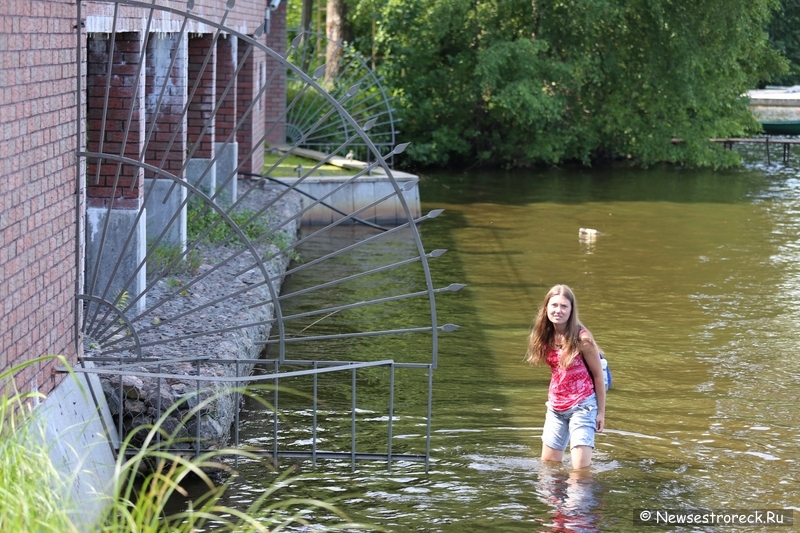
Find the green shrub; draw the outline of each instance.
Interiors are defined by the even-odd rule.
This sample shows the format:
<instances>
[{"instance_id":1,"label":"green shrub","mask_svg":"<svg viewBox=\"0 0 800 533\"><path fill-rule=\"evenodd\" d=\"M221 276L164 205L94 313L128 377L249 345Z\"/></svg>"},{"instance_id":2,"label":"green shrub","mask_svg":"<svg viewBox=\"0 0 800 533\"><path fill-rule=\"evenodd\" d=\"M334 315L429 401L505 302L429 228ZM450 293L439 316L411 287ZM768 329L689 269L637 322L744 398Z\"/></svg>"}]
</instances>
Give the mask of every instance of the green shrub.
<instances>
[{"instance_id":1,"label":"green shrub","mask_svg":"<svg viewBox=\"0 0 800 533\"><path fill-rule=\"evenodd\" d=\"M242 241L229 222L222 217L218 211L205 205L198 199L194 199L189 202L187 214L188 226L187 230L189 242L200 242L210 244L223 244L241 245ZM255 216L255 212L247 209L239 209L227 213L231 220L243 233L249 241L261 241L275 245L292 260L299 261L300 257L296 250L287 248L294 242L291 235L283 231L276 231L270 235L271 229L268 223L263 219ZM271 255L267 252L265 256Z\"/></svg>"},{"instance_id":2,"label":"green shrub","mask_svg":"<svg viewBox=\"0 0 800 533\"><path fill-rule=\"evenodd\" d=\"M192 199L189 203L187 214L188 225L187 230L189 242L199 241L213 244L228 242L234 244L241 244L241 241L232 226L213 208L208 206L198 199ZM226 213L235 225L239 227L249 240L255 240L267 234L270 230L269 225L257 218L251 221L250 220L256 212L242 209Z\"/></svg>"},{"instance_id":3,"label":"green shrub","mask_svg":"<svg viewBox=\"0 0 800 533\"><path fill-rule=\"evenodd\" d=\"M202 262L202 254L198 249L193 248L184 253L182 246L178 244L161 244L150 250L150 254L147 261L147 277L154 277L162 274L179 275L195 275Z\"/></svg>"}]
</instances>

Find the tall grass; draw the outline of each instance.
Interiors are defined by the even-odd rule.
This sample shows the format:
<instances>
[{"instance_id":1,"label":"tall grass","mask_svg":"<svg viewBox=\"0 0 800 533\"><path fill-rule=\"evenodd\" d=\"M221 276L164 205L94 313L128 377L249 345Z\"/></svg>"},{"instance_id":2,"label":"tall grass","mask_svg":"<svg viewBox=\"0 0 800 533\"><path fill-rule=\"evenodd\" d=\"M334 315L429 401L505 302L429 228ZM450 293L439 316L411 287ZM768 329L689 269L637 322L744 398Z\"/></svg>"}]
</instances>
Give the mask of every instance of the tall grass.
<instances>
[{"instance_id":1,"label":"tall grass","mask_svg":"<svg viewBox=\"0 0 800 533\"><path fill-rule=\"evenodd\" d=\"M245 511L218 504L228 488L228 483L217 485L209 473L230 472L229 463L222 460L236 456L244 460L262 461L265 469L271 468L261 458L243 449L221 449L188 456L168 451L178 445L193 441L177 436L181 429L200 412L206 411L216 396L206 397L185 414L179 426L171 432L165 430L162 423L185 402L190 401L188 396L170 407L154 425L142 427L128 434L121 447L120 458L116 467L113 499L115 503L109 508L100 531L104 533L115 533L133 531L145 533L153 532L188 533L209 529L222 532L274 532L283 530L292 525L310 525L307 516L314 511L326 510L340 517L350 529L361 529L359 525L350 523L347 517L333 505L322 501L292 498L276 501L276 493L287 481L288 473L278 477ZM190 496L182 486L189 477L201 480L207 492L192 500L188 509L168 515L166 511L172 498ZM264 400L245 389L236 389L234 393L245 394L263 404ZM134 441L143 442L137 449L131 445ZM136 434L145 432L144 438Z\"/></svg>"},{"instance_id":2,"label":"tall grass","mask_svg":"<svg viewBox=\"0 0 800 533\"><path fill-rule=\"evenodd\" d=\"M0 373L0 387L4 387L0 400L0 532L29 532L78 533L79 529L72 521L77 505L66 498L69 493L67 482L51 461L42 426L36 423L31 415L32 407L45 396L36 392L19 393L14 386L13 375L24 368L52 358L39 358Z\"/></svg>"},{"instance_id":3,"label":"tall grass","mask_svg":"<svg viewBox=\"0 0 800 533\"><path fill-rule=\"evenodd\" d=\"M187 442L177 436L178 429L169 433L162 425L179 404L174 404L154 425L142 427L126 436L116 462L112 484L111 503L91 531L99 533L194 533L200 531L231 532L279 532L294 526L312 526L315 531L339 529L379 529L351 522L346 515L329 502L298 498L279 499L277 491L290 482L289 474L277 475L260 497L243 510L224 506L219 503L228 488L228 483L216 484L213 473L232 471L226 458L237 456L245 460L261 460L256 455L240 449L210 450L197 456L170 452L175 446ZM20 394L9 384L0 397L0 531L19 533L37 532L74 533L81 531L74 520L80 502L67 501L69 480L53 464L43 437L30 415L31 404L44 396L37 393ZM337 524L310 524L311 516L321 511L338 518ZM203 481L206 491L199 496L188 494L184 486L190 479ZM24 367L46 359L41 358L0 373L0 382L14 382L8 379ZM183 510L170 513L170 500L189 497L191 503ZM186 416L184 422L208 407L215 398L209 397L198 403ZM236 390L259 401L258 397L245 390ZM142 442L142 432L144 444L134 449L132 441ZM59 357L65 367L68 363Z\"/></svg>"}]
</instances>

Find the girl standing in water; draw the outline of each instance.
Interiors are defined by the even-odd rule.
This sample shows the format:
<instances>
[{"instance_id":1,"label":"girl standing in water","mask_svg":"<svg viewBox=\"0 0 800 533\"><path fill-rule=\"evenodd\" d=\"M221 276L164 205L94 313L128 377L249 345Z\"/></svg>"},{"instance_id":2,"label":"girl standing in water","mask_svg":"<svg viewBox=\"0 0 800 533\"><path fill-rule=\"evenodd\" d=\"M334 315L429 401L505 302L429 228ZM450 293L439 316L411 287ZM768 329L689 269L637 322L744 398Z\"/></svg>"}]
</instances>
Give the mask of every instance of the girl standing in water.
<instances>
[{"instance_id":1,"label":"girl standing in water","mask_svg":"<svg viewBox=\"0 0 800 533\"><path fill-rule=\"evenodd\" d=\"M595 432L603 432L606 394L599 350L591 334L579 321L577 303L571 289L565 285L557 285L549 290L537 315L529 339L526 361L536 365L545 360L552 370L548 396L546 417L542 435L542 460L561 462L569 439L573 469L580 469L590 466Z\"/></svg>"}]
</instances>

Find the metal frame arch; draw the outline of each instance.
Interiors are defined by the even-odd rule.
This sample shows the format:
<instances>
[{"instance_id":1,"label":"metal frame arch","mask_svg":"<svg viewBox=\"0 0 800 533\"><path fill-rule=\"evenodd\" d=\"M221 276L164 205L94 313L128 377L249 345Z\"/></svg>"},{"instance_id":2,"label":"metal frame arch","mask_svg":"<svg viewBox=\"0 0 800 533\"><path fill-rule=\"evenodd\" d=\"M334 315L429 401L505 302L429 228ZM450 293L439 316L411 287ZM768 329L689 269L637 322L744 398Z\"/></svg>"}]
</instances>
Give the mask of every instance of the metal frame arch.
<instances>
[{"instance_id":1,"label":"metal frame arch","mask_svg":"<svg viewBox=\"0 0 800 533\"><path fill-rule=\"evenodd\" d=\"M433 369L437 367L438 343L438 328L434 288L425 250L408 204L384 157L363 129L338 101L298 67L289 62L269 48L246 36L241 36L262 49L272 57L279 60L301 77L310 86L317 90L343 117L353 127L354 131L363 141L376 158L376 162L384 171L399 198L407 219L412 227L411 229L424 272L431 310L432 352ZM395 146L392 155L400 153L408 144ZM286 51L288 56L292 49Z\"/></svg>"},{"instance_id":2,"label":"metal frame arch","mask_svg":"<svg viewBox=\"0 0 800 533\"><path fill-rule=\"evenodd\" d=\"M137 355L137 361L141 361L143 358L141 348L141 342L135 328L132 323L123 312L115 307L113 303L98 297L83 294L79 294L75 296L78 301L85 300L107 307L115 312L119 320L122 320L130 330L133 341L135 346L134 351Z\"/></svg>"},{"instance_id":3,"label":"metal frame arch","mask_svg":"<svg viewBox=\"0 0 800 533\"><path fill-rule=\"evenodd\" d=\"M251 241L225 210L215 203L210 196L206 195L202 190L188 182L162 169L140 161L120 156L95 152L79 151L77 155L88 159L109 160L138 167L153 173L154 175L171 180L173 184L187 189L196 197L202 200L205 208L212 208L234 232L254 259L264 278L274 306L279 331L280 345L280 353L284 356L285 343L284 320L279 297L270 281L270 276L260 254ZM159 302L159 304L130 319L130 325L132 326L143 317L159 307L164 302ZM146 265L147 258L150 253L149 249L147 254L137 267L137 272ZM191 281L189 286L199 281L221 265L217 265L213 269L197 279ZM80 299L97 299L93 295L79 294L75 296ZM189 196L181 203L181 208L187 205L190 197ZM154 285L150 284L144 289L143 295ZM144 210L140 209L137 214L137 219L141 216ZM142 296L138 296L128 307L137 301ZM232 256L232 258L242 254L244 250ZM124 286L131 284L129 279ZM99 300L107 302L104 298ZM171 221L175 219L176 213ZM186 254L185 250L182 255Z\"/></svg>"},{"instance_id":4,"label":"metal frame arch","mask_svg":"<svg viewBox=\"0 0 800 533\"><path fill-rule=\"evenodd\" d=\"M389 135L389 145L393 147L397 141L397 131L395 127L394 111L391 105L391 100L388 96L381 80L369 66L360 53L351 46L345 46L339 41L334 41L322 33L296 29L291 31L297 34L292 40L293 48L289 52L296 52L300 50L298 43L303 42L308 43L318 41L323 41L327 44L332 43L340 47L343 51L343 57L348 57L347 69L350 63L356 62L364 74L361 79L370 79L369 87L377 87L384 110L378 116L387 115L389 130L378 132L382 136ZM343 122L344 133L347 137L347 125ZM305 56L296 59L305 64ZM303 131L301 125L296 125L297 130ZM315 49L310 53L317 53L320 51ZM288 60L292 53L287 53ZM302 39L303 35L307 38Z\"/></svg>"},{"instance_id":5,"label":"metal frame arch","mask_svg":"<svg viewBox=\"0 0 800 533\"><path fill-rule=\"evenodd\" d=\"M428 259L441 256L444 250L425 252L419 224L439 214L439 209L421 216L416 200L404 195L417 181L390 169L391 159L408 145L387 144L378 104L388 104L389 96L372 72L359 78L363 58L346 52L336 76L326 79L291 62L297 47L269 46L257 13L232 10L235 0L202 0L203 9L194 9L194 0L91 0L91 34L81 30L81 0L77 4L77 122L76 266L76 342L95 340L102 350L87 350L84 360L102 363L86 372L143 378L139 403L151 402L145 416L161 414L161 380L175 380L174 394L165 396L168 403L186 390L226 390L240 383L277 383L283 378L302 379L315 390L311 404L293 414L314 436L311 441L280 443L278 389L274 391L272 422L258 414L258 429L273 436L269 448L259 439L244 444L271 456L276 467L279 456L359 460L424 461L427 472L431 449L433 370L437 366L439 331L452 331L456 326L438 324L436 293L459 290L460 284L434 288ZM309 102L319 122L299 132L312 142L334 139L319 164L283 189L270 186L265 194L258 191L271 177L293 176L288 166L261 152L264 141L291 145L280 150L303 155L300 142L284 142L285 112ZM404 414L396 417L394 391L423 374L428 387L412 387L413 399L401 406L425 421L424 439L393 448L395 424L406 424ZM365 373L370 386L383 385L382 426L386 426L385 454L373 449L374 424L360 424L359 403L375 407L357 384ZM295 199L301 180L330 174L324 164L352 148L368 164L342 177L323 177L310 202ZM317 379L337 390L349 388L352 400L331 420L318 420ZM118 431L132 431L144 412L120 387L104 395L117 398ZM316 437L318 431L351 431L349 452L337 451ZM230 439L198 416L193 431L197 455L208 435ZM239 447L239 408L219 410L218 427L235 429L235 446ZM349 231L363 212L366 219L392 220L396 227ZM313 223L328 224L324 229L294 233L310 208L324 213ZM267 101L271 91L283 95L282 80L291 77L297 85L277 107ZM226 185L244 176L244 166L262 170L261 181L240 179L237 192ZM343 202L342 218L326 212L325 198ZM108 94L116 74L133 94ZM226 103L243 86L247 93L234 112ZM239 146L227 160L220 159L223 149L238 141ZM201 145L217 126L213 152ZM136 54L136 59L117 58L115 48ZM196 116L193 126L164 127ZM171 100L163 96L172 84L181 88ZM317 269L299 274L292 285L282 281L308 267ZM279 353L266 356L265 345L279 344ZM213 66L221 69L212 96ZM222 113L233 127L220 131ZM344 313L319 326L318 321L340 311ZM223 65L212 56L230 51ZM226 402L236 402L235 393L222 392ZM291 262L293 249L302 252L302 260ZM156 40L164 30L173 34L165 41ZM402 334L414 334L409 342L396 339ZM111 198L135 198L137 201L111 202ZM404 368L402 379L395 380L395 369ZM382 174L378 182L368 176L374 171ZM305 418L306 407L314 413L311 421ZM286 372L282 366L306 369ZM126 72L116 69L127 60ZM91 123L80 120L83 111Z\"/></svg>"},{"instance_id":6,"label":"metal frame arch","mask_svg":"<svg viewBox=\"0 0 800 533\"><path fill-rule=\"evenodd\" d=\"M287 50L286 55L279 54L269 47L257 41L263 31L263 24L258 28L253 37L244 34L219 22L212 21L203 16L169 6L161 6L134 0L110 0L106 3L122 4L147 10L157 10L172 13L217 29L217 36L222 31L241 40L251 47L260 50L292 72L299 78L304 81L309 88L315 91L331 106L332 110L338 112L343 121L351 126L354 135L360 138L368 150L375 158L375 163L382 168L397 195L404 214L409 223L417 251L422 265L430 307L432 339L432 356L435 368L438 351L438 327L434 288L425 250L418 230L409 207L383 155L361 126L351 115L343 105L353 88L345 94L341 102L335 98L298 67L286 59L294 48ZM390 155L399 154L406 145L395 146ZM226 17L234 2L229 1L227 5ZM266 87L262 87L262 92L254 99L261 98ZM281 342L281 359L284 352L283 342ZM281 317L279 330L283 328L283 321ZM276 297L276 314L279 308ZM81 88L79 80L78 86L80 92ZM281 332L281 339L284 340L284 336ZM110 154L102 154L106 157Z\"/></svg>"}]
</instances>

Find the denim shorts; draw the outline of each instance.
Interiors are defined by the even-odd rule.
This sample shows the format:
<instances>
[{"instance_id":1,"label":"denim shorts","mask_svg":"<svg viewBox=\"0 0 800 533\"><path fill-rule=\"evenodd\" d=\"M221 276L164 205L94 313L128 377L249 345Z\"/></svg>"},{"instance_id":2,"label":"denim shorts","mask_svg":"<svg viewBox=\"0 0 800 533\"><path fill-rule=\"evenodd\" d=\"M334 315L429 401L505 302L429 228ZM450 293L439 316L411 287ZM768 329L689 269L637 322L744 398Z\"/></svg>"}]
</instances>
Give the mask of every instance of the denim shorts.
<instances>
[{"instance_id":1,"label":"denim shorts","mask_svg":"<svg viewBox=\"0 0 800 533\"><path fill-rule=\"evenodd\" d=\"M597 407L597 395L593 394L573 408L563 411L554 411L547 402L547 412L542 434L542 442L552 449L565 451L569 439L570 449L579 446L588 446L594 449L594 440L596 427Z\"/></svg>"}]
</instances>

